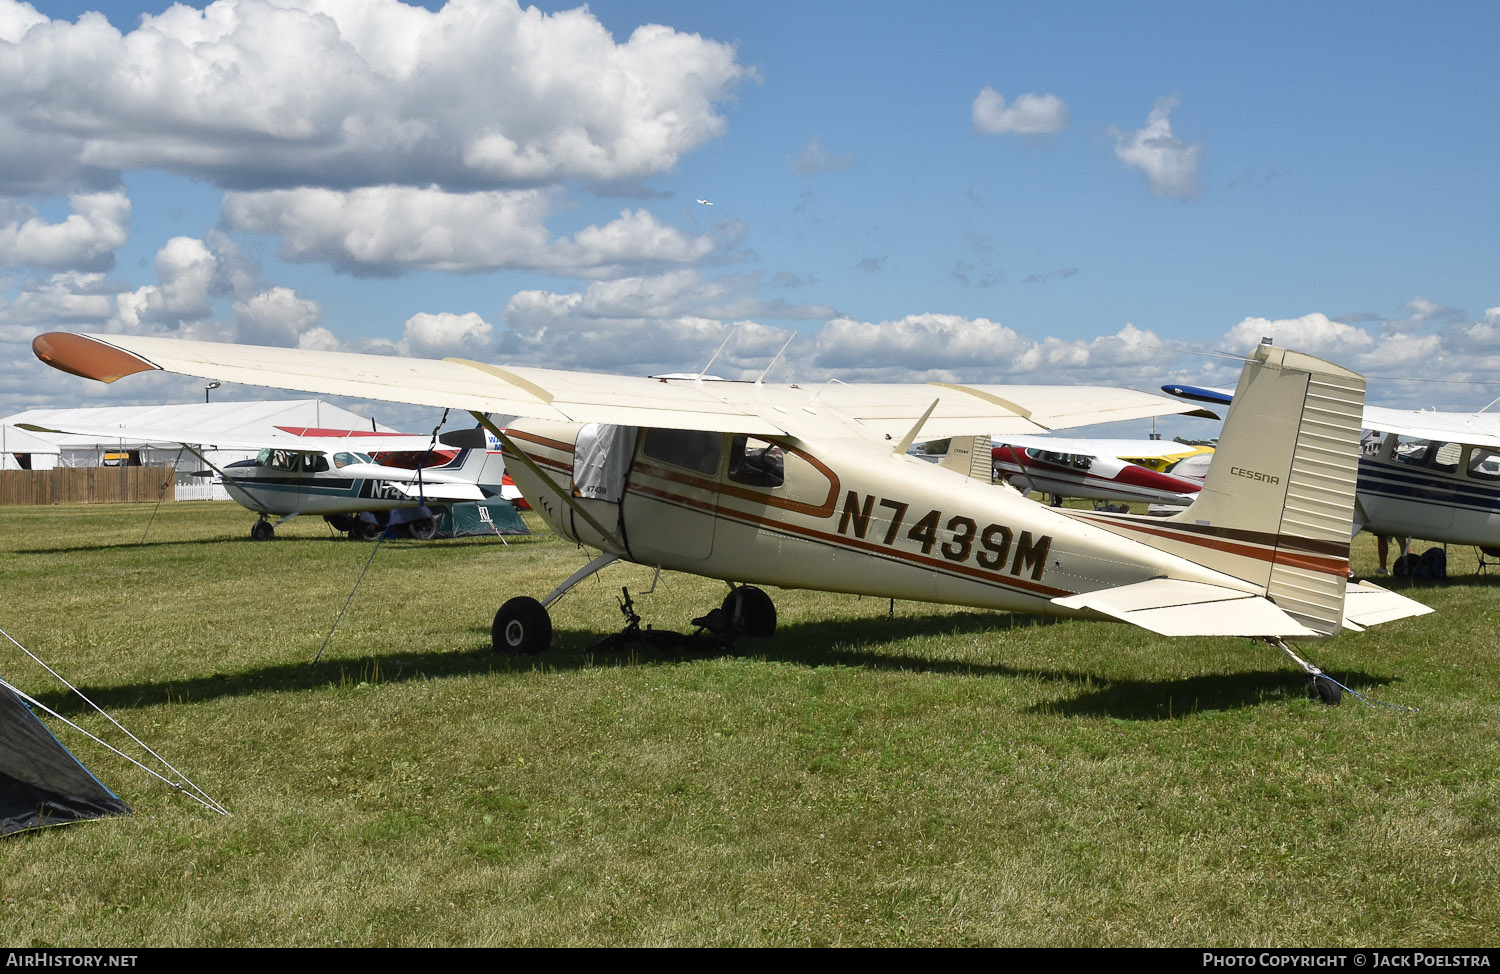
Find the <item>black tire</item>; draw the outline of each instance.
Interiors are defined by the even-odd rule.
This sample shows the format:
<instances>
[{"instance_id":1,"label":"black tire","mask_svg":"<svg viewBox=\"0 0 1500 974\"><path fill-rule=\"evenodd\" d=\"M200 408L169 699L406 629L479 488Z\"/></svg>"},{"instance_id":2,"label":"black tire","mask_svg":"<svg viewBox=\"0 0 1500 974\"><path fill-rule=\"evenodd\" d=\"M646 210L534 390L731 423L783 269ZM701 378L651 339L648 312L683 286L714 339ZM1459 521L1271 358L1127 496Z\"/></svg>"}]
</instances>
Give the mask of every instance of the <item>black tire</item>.
<instances>
[{"instance_id":1,"label":"black tire","mask_svg":"<svg viewBox=\"0 0 1500 974\"><path fill-rule=\"evenodd\" d=\"M1309 688L1309 694L1310 698L1319 700L1323 703L1330 706L1336 706L1340 704L1343 690L1334 682L1325 676L1320 675L1312 679Z\"/></svg>"},{"instance_id":2,"label":"black tire","mask_svg":"<svg viewBox=\"0 0 1500 974\"><path fill-rule=\"evenodd\" d=\"M437 523L435 518L429 517L408 523L408 532L413 539L425 541L433 540L437 533Z\"/></svg>"},{"instance_id":3,"label":"black tire","mask_svg":"<svg viewBox=\"0 0 1500 974\"><path fill-rule=\"evenodd\" d=\"M258 520L252 526L250 534L251 539L257 541L266 541L273 540L275 536L274 527L269 521L263 520Z\"/></svg>"},{"instance_id":4,"label":"black tire","mask_svg":"<svg viewBox=\"0 0 1500 974\"><path fill-rule=\"evenodd\" d=\"M350 536L359 540L368 541L377 541L385 531L385 526L361 520L350 532Z\"/></svg>"},{"instance_id":5,"label":"black tire","mask_svg":"<svg viewBox=\"0 0 1500 974\"><path fill-rule=\"evenodd\" d=\"M495 652L532 655L544 652L549 648L552 636L552 627L548 611L536 600L529 597L517 597L509 600L497 611L492 624L492 647Z\"/></svg>"},{"instance_id":6,"label":"black tire","mask_svg":"<svg viewBox=\"0 0 1500 974\"><path fill-rule=\"evenodd\" d=\"M734 634L758 638L766 638L774 635L777 623L777 615L773 600L762 590L749 586L741 586L730 593L723 602L722 608L729 621L730 629Z\"/></svg>"}]
</instances>

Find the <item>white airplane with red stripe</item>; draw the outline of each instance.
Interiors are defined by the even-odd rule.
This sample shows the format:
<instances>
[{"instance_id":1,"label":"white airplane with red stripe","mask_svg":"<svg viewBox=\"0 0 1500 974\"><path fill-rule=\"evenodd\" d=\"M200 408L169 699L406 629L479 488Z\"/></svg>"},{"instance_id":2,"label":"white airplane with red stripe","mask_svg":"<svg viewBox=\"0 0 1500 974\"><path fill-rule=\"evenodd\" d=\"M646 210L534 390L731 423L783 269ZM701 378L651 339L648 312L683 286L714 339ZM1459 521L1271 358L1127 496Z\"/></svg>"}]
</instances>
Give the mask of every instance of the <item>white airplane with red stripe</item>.
<instances>
[{"instance_id":1,"label":"white airplane with red stripe","mask_svg":"<svg viewBox=\"0 0 1500 974\"><path fill-rule=\"evenodd\" d=\"M1051 495L1055 502L1068 498L1186 506L1194 501L1203 484L1122 460L1101 448L1102 441L1044 437L1019 438L1014 436L991 450L993 476L1020 489Z\"/></svg>"},{"instance_id":2,"label":"white airplane with red stripe","mask_svg":"<svg viewBox=\"0 0 1500 974\"><path fill-rule=\"evenodd\" d=\"M1125 621L1166 636L1251 636L1278 645L1309 674L1314 695L1336 703L1340 688L1287 645L1431 610L1371 585L1349 586L1348 553L1364 381L1358 374L1301 353L1262 345L1248 358L1212 470L1192 509L1168 519L1051 509L990 480L990 438L1187 410L1181 402L1121 389L926 384L791 386L626 377L492 365L456 359L435 361L130 337L50 333L34 340L39 358L67 372L107 381L154 368L236 382L470 410L503 442L510 472L526 498L557 533L601 552L545 597L512 597L496 613L491 634L497 651L541 652L551 644L549 604L616 559L707 576L729 583L722 614L734 631L766 637L775 631L775 607L761 586L812 589L1021 612ZM917 438L955 437L948 458L939 467L906 454ZM491 414L523 416L502 430Z\"/></svg>"}]
</instances>

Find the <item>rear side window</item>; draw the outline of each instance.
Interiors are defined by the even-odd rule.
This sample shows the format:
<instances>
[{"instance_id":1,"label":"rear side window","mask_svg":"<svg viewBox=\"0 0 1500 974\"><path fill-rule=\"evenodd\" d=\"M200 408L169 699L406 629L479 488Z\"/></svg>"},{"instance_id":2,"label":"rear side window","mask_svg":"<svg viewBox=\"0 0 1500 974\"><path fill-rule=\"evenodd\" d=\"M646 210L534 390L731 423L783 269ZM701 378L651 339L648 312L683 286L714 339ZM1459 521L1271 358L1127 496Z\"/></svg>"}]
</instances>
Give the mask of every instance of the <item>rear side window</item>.
<instances>
[{"instance_id":1,"label":"rear side window","mask_svg":"<svg viewBox=\"0 0 1500 974\"><path fill-rule=\"evenodd\" d=\"M711 476L717 473L724 440L723 434L700 431L657 429L648 429L645 433L642 450L643 457Z\"/></svg>"}]
</instances>

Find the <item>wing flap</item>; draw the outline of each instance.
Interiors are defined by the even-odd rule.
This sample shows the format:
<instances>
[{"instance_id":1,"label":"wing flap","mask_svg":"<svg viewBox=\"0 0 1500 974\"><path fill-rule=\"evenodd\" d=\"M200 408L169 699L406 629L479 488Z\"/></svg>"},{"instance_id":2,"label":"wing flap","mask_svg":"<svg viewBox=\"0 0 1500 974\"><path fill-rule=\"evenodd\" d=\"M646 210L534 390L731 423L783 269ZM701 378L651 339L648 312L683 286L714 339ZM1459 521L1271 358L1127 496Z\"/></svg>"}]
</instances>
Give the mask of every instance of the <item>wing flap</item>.
<instances>
[{"instance_id":1,"label":"wing flap","mask_svg":"<svg viewBox=\"0 0 1500 974\"><path fill-rule=\"evenodd\" d=\"M1059 606L1076 609L1090 609L1166 636L1314 637L1320 634L1303 626L1264 596L1207 583L1161 578L1052 600Z\"/></svg>"}]
</instances>

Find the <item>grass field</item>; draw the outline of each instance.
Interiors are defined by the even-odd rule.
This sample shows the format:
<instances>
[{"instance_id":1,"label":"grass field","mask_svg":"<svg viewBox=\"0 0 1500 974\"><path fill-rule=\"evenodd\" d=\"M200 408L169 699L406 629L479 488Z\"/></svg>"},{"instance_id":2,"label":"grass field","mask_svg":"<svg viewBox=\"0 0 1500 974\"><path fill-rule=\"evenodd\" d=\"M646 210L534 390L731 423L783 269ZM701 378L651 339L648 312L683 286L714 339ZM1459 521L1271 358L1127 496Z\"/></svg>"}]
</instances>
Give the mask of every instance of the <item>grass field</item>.
<instances>
[{"instance_id":1,"label":"grass field","mask_svg":"<svg viewBox=\"0 0 1500 974\"><path fill-rule=\"evenodd\" d=\"M321 662L312 662L372 547L331 538L321 521L290 522L273 544L244 541L252 517L227 502L164 506L140 544L151 506L0 508L0 627L53 665L234 813L228 819L204 810L66 727L53 730L136 810L134 816L17 835L0 841L0 941L8 945L1483 945L1500 938L1500 728L1496 721L1500 580L1475 574L1469 549L1450 551L1450 582L1411 593L1439 611L1312 647L1311 658L1352 689L1416 711L1308 701L1303 678L1277 650L1242 639L1166 640L1119 624L1064 623L906 603L774 590L781 631L726 655L590 654L592 640L621 624L614 596L628 584L647 623L677 629L724 597L722 584L671 574L651 596L649 570L616 565L554 607L557 643L545 658L500 658L488 650L490 617L504 597L543 594L589 557L545 532L526 539L385 543ZM0 674L51 705L80 714L76 701L8 644ZM1373 571L1373 541L1356 540L1356 571Z\"/></svg>"}]
</instances>

